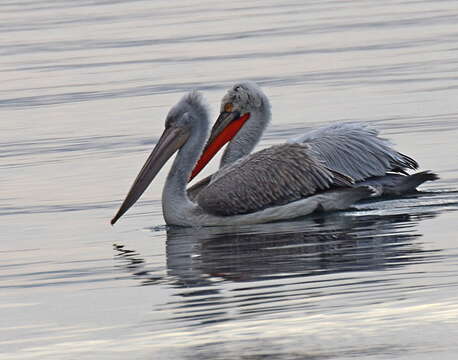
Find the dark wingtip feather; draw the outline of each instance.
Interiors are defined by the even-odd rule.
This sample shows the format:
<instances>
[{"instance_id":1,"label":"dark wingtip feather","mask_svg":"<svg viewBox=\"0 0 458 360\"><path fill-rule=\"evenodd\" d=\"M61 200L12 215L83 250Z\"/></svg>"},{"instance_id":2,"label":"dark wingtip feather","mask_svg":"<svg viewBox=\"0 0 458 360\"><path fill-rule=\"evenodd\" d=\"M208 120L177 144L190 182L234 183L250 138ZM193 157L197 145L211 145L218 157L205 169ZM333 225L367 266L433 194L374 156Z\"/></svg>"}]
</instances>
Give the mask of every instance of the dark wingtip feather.
<instances>
[{"instance_id":1,"label":"dark wingtip feather","mask_svg":"<svg viewBox=\"0 0 458 360\"><path fill-rule=\"evenodd\" d=\"M404 175L408 175L408 172L404 169L410 169L414 170L418 169L419 165L414 159L404 154L398 152L397 155L400 157L394 161L394 164L392 161L392 169L389 171L399 173Z\"/></svg>"},{"instance_id":2,"label":"dark wingtip feather","mask_svg":"<svg viewBox=\"0 0 458 360\"><path fill-rule=\"evenodd\" d=\"M401 156L406 168L409 168L414 170L418 169L419 165L414 159L404 154L400 153L398 154Z\"/></svg>"}]
</instances>

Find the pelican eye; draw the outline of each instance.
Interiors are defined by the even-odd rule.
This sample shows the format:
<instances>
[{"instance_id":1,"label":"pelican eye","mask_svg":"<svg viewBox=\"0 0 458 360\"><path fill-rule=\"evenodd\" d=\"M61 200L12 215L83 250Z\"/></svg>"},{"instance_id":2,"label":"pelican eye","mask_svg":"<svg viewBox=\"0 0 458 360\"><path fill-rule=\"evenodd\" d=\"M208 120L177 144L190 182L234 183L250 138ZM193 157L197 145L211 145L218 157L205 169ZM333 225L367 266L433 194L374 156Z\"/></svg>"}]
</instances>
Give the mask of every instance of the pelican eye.
<instances>
[{"instance_id":1,"label":"pelican eye","mask_svg":"<svg viewBox=\"0 0 458 360\"><path fill-rule=\"evenodd\" d=\"M226 105L225 103L224 110L226 112L232 112L233 110L233 104L231 103L227 103Z\"/></svg>"}]
</instances>

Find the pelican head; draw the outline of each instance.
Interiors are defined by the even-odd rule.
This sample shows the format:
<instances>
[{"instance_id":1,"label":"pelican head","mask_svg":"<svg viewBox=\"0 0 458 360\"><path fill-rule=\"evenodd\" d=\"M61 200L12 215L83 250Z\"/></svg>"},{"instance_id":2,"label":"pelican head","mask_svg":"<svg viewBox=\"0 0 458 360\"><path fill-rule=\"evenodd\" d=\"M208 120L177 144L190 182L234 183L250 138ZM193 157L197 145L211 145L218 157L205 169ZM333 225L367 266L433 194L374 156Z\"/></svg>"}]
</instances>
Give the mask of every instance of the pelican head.
<instances>
[{"instance_id":1,"label":"pelican head","mask_svg":"<svg viewBox=\"0 0 458 360\"><path fill-rule=\"evenodd\" d=\"M260 139L271 118L270 103L267 97L257 84L253 82L246 81L237 83L230 88L222 99L219 116L213 127L205 148L202 155L192 173L190 180L200 172L206 165L225 144L231 140L222 158L221 166L229 164L250 153L254 148Z\"/></svg>"},{"instance_id":2,"label":"pelican head","mask_svg":"<svg viewBox=\"0 0 458 360\"><path fill-rule=\"evenodd\" d=\"M192 91L186 95L174 106L170 110L166 118L165 129L153 150L140 171L126 197L116 215L111 221L112 225L137 201L167 161L174 153L187 146L188 150L180 160L181 170L188 173L184 175L184 187L195 163L202 149L208 134L208 111L201 95L196 91Z\"/></svg>"},{"instance_id":3,"label":"pelican head","mask_svg":"<svg viewBox=\"0 0 458 360\"><path fill-rule=\"evenodd\" d=\"M224 114L227 116L236 114L241 115L249 114L252 112L257 110L267 103L268 105L268 101L264 93L255 82L245 82L237 83L230 88L222 99L220 110L220 117Z\"/></svg>"}]
</instances>

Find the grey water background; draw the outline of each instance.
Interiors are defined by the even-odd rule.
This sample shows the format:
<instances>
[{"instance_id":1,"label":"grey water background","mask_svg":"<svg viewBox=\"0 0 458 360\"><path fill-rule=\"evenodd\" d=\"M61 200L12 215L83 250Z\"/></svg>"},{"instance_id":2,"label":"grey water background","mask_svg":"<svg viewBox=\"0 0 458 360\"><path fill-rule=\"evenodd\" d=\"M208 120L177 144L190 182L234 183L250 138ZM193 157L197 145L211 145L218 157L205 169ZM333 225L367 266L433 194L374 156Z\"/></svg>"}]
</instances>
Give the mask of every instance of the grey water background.
<instances>
[{"instance_id":1,"label":"grey water background","mask_svg":"<svg viewBox=\"0 0 458 360\"><path fill-rule=\"evenodd\" d=\"M458 164L458 3L454 1L203 1L5 0L0 3L0 336L0 359L429 359L455 359L458 348ZM167 170L162 172L141 200L113 229L108 223L161 132L167 111L184 93L194 88L204 91L216 119L221 97L234 81L243 79L258 81L272 101L273 122L258 148L267 147L319 125L339 121L369 121L396 144L397 149L416 158L424 169L435 170L442 180L422 186L423 194L385 201L362 203L347 211L274 224L213 229L166 229L159 199ZM205 174L218 167L215 160Z\"/></svg>"}]
</instances>

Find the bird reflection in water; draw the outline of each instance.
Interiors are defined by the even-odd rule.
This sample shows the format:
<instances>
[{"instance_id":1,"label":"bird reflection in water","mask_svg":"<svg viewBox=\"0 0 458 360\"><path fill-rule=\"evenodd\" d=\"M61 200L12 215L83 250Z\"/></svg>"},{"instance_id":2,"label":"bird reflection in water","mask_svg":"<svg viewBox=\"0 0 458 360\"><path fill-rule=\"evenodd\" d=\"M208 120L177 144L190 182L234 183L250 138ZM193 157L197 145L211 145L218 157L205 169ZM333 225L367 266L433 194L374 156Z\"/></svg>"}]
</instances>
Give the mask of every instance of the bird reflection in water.
<instances>
[{"instance_id":1,"label":"bird reflection in water","mask_svg":"<svg viewBox=\"0 0 458 360\"><path fill-rule=\"evenodd\" d=\"M434 211L414 214L355 216L338 213L304 219L300 221L253 225L244 227L192 228L167 228L166 258L166 269L153 263L149 265L140 254L117 245L118 259L124 259L122 266L144 285L164 286L174 289L174 296L156 309L170 314L170 321L182 324L183 321L192 326L227 321L263 313L268 315L295 311L320 312L318 305L325 299L346 296L348 301L384 301L398 280L394 274L400 271L371 275L370 271L397 269L414 263L438 261L438 250L423 250L417 229L419 221L436 216Z\"/></svg>"},{"instance_id":2,"label":"bird reflection in water","mask_svg":"<svg viewBox=\"0 0 458 360\"><path fill-rule=\"evenodd\" d=\"M220 228L167 228L167 276L151 270L146 270L146 261L135 251L126 249L121 245L115 245L118 258L125 260L123 267L141 281L142 286L163 282L177 286L190 287L208 286L222 280L239 281L253 281L335 273L349 271L373 270L427 261L434 258L432 253L421 249L421 244L415 240L422 235L416 233L416 226L419 220L434 217L434 212L412 215L405 214L377 216L344 216L337 214L324 217L317 216L299 221Z\"/></svg>"}]
</instances>

